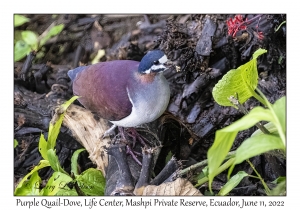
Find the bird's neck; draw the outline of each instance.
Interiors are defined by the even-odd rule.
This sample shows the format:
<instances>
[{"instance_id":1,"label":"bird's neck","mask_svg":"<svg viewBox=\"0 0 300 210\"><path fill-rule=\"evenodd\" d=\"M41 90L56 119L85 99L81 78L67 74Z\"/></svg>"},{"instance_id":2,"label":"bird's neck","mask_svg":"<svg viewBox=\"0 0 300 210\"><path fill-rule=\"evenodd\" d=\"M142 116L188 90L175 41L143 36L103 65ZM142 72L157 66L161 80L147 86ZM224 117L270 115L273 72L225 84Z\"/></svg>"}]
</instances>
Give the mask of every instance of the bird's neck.
<instances>
[{"instance_id":1,"label":"bird's neck","mask_svg":"<svg viewBox=\"0 0 300 210\"><path fill-rule=\"evenodd\" d=\"M154 80L156 76L160 76L157 74L161 74L160 73L152 72L148 74L142 74L137 72L135 76L137 80L141 81L141 83L145 84L152 83Z\"/></svg>"}]
</instances>

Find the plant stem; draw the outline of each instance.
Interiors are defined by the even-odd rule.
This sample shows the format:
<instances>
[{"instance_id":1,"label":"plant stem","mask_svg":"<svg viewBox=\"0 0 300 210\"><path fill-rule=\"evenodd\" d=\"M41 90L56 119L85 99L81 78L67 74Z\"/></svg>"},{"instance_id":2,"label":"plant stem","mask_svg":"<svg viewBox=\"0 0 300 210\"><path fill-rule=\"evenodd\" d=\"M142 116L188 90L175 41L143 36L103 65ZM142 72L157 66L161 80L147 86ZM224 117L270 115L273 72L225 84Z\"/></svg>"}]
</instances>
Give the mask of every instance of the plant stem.
<instances>
[{"instance_id":1,"label":"plant stem","mask_svg":"<svg viewBox=\"0 0 300 210\"><path fill-rule=\"evenodd\" d=\"M249 160L250 159L246 160L249 164L256 174L258 178L259 178L263 185L266 191L266 194L270 194L270 192L271 192L269 188L260 175L257 171L254 166Z\"/></svg>"},{"instance_id":2,"label":"plant stem","mask_svg":"<svg viewBox=\"0 0 300 210\"><path fill-rule=\"evenodd\" d=\"M236 158L230 158L229 160L219 167L217 171L216 176L227 169L228 168L234 163L235 159ZM198 180L198 183L194 186L197 187L203 184L208 181L208 177L203 177L202 179Z\"/></svg>"},{"instance_id":3,"label":"plant stem","mask_svg":"<svg viewBox=\"0 0 300 210\"><path fill-rule=\"evenodd\" d=\"M229 99L231 103L237 107L239 111L240 111L244 114L247 115L249 113L247 109L240 103L236 97L232 96L230 96ZM270 134L270 132L259 122L255 124L257 125L256 126L265 134Z\"/></svg>"},{"instance_id":4,"label":"plant stem","mask_svg":"<svg viewBox=\"0 0 300 210\"><path fill-rule=\"evenodd\" d=\"M204 160L193 165L180 171L179 171L178 175L181 176L185 175L186 174L191 171L196 169L207 165L208 161L207 159L205 160ZM225 158L224 160L226 160L235 156L236 152L237 151L231 151L233 152L229 152Z\"/></svg>"},{"instance_id":5,"label":"plant stem","mask_svg":"<svg viewBox=\"0 0 300 210\"><path fill-rule=\"evenodd\" d=\"M286 23L286 21L283 21L275 30L276 33L280 28L282 25Z\"/></svg>"}]
</instances>

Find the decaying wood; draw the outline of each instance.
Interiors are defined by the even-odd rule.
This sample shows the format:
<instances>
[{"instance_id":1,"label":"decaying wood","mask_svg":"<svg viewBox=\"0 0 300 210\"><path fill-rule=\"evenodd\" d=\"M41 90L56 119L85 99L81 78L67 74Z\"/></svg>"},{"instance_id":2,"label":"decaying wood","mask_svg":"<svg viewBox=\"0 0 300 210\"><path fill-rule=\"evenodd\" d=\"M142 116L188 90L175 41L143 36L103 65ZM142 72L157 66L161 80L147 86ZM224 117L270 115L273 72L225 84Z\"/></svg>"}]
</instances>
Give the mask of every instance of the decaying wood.
<instances>
[{"instance_id":1,"label":"decaying wood","mask_svg":"<svg viewBox=\"0 0 300 210\"><path fill-rule=\"evenodd\" d=\"M108 128L109 130L108 121L101 118L98 120L95 119L93 114L88 110L83 108L76 105L70 105L70 107L68 108L64 117L63 125L69 128L76 139L80 144L82 144L89 154L89 158L96 164L98 169L101 170L105 177L106 170L108 163L108 158L107 154L105 150L109 147L111 140L109 137L102 139L104 133Z\"/></svg>"}]
</instances>

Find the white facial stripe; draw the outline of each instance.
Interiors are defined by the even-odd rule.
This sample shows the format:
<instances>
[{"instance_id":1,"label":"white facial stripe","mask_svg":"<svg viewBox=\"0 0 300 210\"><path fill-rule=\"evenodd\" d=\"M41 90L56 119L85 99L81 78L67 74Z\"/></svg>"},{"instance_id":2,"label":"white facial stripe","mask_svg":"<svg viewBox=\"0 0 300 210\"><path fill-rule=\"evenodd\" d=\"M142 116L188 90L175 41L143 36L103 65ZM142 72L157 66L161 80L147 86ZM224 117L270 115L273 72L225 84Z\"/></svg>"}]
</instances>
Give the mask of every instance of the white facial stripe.
<instances>
[{"instance_id":1,"label":"white facial stripe","mask_svg":"<svg viewBox=\"0 0 300 210\"><path fill-rule=\"evenodd\" d=\"M151 71L154 71L160 69L166 69L166 67L162 64L158 65L154 65L149 69L145 71L143 71L147 74L151 73Z\"/></svg>"},{"instance_id":2,"label":"white facial stripe","mask_svg":"<svg viewBox=\"0 0 300 210\"><path fill-rule=\"evenodd\" d=\"M163 64L164 63L168 61L166 60L168 60L166 55L163 56L163 57L159 59L159 62Z\"/></svg>"},{"instance_id":3,"label":"white facial stripe","mask_svg":"<svg viewBox=\"0 0 300 210\"><path fill-rule=\"evenodd\" d=\"M153 65L151 66L151 70L163 69L167 68L162 64L158 65Z\"/></svg>"},{"instance_id":4,"label":"white facial stripe","mask_svg":"<svg viewBox=\"0 0 300 210\"><path fill-rule=\"evenodd\" d=\"M147 70L144 72L147 74L151 73L151 68Z\"/></svg>"}]
</instances>

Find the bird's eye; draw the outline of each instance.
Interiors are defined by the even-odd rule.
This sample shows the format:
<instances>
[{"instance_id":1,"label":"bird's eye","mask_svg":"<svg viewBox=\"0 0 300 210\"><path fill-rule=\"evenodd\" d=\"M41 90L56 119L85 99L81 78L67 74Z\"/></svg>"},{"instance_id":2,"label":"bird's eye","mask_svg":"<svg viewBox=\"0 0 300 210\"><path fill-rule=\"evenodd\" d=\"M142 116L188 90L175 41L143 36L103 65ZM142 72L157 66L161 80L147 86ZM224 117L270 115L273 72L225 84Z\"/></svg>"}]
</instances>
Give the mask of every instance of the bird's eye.
<instances>
[{"instance_id":1,"label":"bird's eye","mask_svg":"<svg viewBox=\"0 0 300 210\"><path fill-rule=\"evenodd\" d=\"M153 62L154 65L158 65L159 63L159 61L157 60Z\"/></svg>"}]
</instances>

